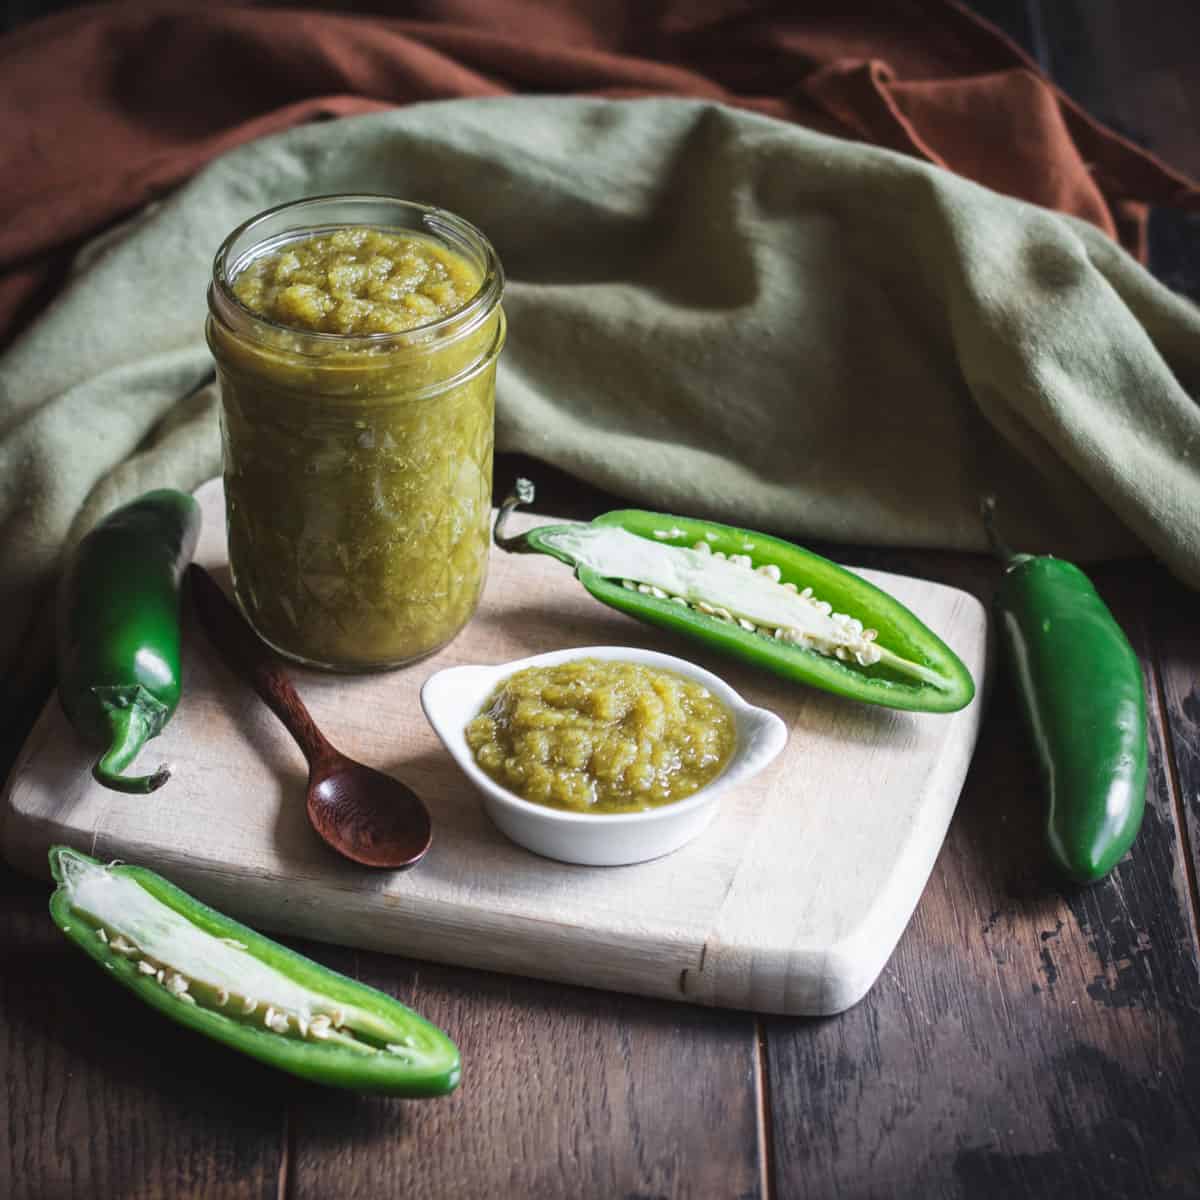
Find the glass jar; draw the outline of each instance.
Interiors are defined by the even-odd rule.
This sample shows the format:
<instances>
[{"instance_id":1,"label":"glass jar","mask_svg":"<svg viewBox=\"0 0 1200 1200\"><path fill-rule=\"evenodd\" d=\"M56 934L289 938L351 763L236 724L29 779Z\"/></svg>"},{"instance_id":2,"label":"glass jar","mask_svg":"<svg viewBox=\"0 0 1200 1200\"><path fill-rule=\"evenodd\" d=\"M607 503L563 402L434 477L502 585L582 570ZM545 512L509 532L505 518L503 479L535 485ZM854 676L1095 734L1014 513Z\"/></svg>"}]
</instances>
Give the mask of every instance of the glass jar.
<instances>
[{"instance_id":1,"label":"glass jar","mask_svg":"<svg viewBox=\"0 0 1200 1200\"><path fill-rule=\"evenodd\" d=\"M486 237L465 220L444 211L383 196L316 197L270 209L235 230L217 252L209 295L208 341L218 367L229 556L235 594L244 614L261 637L280 653L309 666L352 672L398 666L435 651L459 632L477 608L488 560L496 362L505 338L502 268ZM340 334L293 327L248 308L234 292L238 277L254 262L302 239L326 235L359 237L404 234L479 282L467 303L400 332Z\"/></svg>"}]
</instances>

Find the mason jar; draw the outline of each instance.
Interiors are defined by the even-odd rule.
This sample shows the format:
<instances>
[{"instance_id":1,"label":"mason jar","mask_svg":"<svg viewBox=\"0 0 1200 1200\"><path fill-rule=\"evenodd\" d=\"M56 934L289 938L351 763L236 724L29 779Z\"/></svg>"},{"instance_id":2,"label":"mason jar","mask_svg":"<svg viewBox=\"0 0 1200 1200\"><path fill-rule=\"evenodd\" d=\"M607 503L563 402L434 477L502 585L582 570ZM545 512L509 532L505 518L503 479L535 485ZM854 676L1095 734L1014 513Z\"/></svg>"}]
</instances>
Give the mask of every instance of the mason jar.
<instances>
[{"instance_id":1,"label":"mason jar","mask_svg":"<svg viewBox=\"0 0 1200 1200\"><path fill-rule=\"evenodd\" d=\"M431 207L381 196L341 195L302 200L265 211L233 231L216 254L209 296L208 338L219 381L229 560L237 603L260 637L283 655L306 665L342 671L382 670L425 656L451 640L471 618L484 584L489 546L496 362L505 338L502 267L484 234L459 216Z\"/></svg>"}]
</instances>

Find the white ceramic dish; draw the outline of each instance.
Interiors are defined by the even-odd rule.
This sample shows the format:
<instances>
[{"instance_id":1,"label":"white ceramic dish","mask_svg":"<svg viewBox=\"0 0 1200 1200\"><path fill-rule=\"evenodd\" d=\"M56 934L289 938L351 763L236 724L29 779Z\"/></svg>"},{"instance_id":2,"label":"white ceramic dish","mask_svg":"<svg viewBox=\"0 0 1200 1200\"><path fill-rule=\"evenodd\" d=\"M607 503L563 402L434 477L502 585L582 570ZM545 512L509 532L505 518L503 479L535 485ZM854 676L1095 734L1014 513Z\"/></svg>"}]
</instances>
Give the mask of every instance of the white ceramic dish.
<instances>
[{"instance_id":1,"label":"white ceramic dish","mask_svg":"<svg viewBox=\"0 0 1200 1200\"><path fill-rule=\"evenodd\" d=\"M788 736L785 724L775 713L749 704L718 676L678 657L632 647L602 646L554 651L498 665L472 665L445 669L428 678L421 691L422 709L440 740L483 796L484 808L495 825L513 841L538 854L561 861L592 866L624 865L656 858L676 850L703 831L716 815L721 794L765 768L781 752ZM478 767L465 739L465 728L497 686L510 675L525 667L550 665L580 658L632 661L675 672L705 685L735 716L737 740L729 765L715 780L686 799L654 809L632 813L590 814L564 811L528 802L497 784Z\"/></svg>"}]
</instances>

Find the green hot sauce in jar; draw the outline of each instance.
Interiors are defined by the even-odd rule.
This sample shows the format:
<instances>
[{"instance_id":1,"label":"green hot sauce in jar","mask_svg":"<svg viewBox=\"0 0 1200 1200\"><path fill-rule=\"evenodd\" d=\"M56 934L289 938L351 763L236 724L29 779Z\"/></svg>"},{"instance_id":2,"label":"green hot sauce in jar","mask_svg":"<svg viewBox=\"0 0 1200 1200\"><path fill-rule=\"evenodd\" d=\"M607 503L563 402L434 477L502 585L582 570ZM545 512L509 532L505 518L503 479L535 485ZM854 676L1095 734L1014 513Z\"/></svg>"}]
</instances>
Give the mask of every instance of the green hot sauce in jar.
<instances>
[{"instance_id":1,"label":"green hot sauce in jar","mask_svg":"<svg viewBox=\"0 0 1200 1200\"><path fill-rule=\"evenodd\" d=\"M505 338L502 267L487 239L469 223L447 212L383 196L337 196L304 200L267 211L234 231L217 254L209 297L208 337L219 379L230 566L237 600L258 634L278 651L306 665L349 671L389 668L420 658L450 641L473 615L484 583L488 553L496 362Z\"/></svg>"}]
</instances>

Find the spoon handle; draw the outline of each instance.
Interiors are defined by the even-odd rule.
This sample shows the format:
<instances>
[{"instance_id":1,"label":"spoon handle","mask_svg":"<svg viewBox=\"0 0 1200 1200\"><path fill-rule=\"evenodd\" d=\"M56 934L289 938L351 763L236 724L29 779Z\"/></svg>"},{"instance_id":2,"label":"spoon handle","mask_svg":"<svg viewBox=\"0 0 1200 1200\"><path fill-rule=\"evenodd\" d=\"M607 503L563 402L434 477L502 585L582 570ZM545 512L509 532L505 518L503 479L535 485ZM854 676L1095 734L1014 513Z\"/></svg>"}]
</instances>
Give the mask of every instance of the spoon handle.
<instances>
[{"instance_id":1,"label":"spoon handle","mask_svg":"<svg viewBox=\"0 0 1200 1200\"><path fill-rule=\"evenodd\" d=\"M197 614L209 637L231 668L241 675L282 722L302 750L311 767L317 761L337 753L318 728L286 673L268 648L258 637L230 599L205 569L194 563L187 568L187 584L193 598Z\"/></svg>"}]
</instances>

